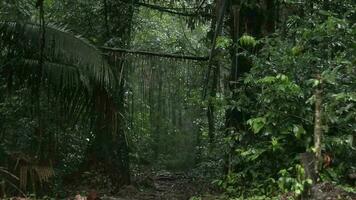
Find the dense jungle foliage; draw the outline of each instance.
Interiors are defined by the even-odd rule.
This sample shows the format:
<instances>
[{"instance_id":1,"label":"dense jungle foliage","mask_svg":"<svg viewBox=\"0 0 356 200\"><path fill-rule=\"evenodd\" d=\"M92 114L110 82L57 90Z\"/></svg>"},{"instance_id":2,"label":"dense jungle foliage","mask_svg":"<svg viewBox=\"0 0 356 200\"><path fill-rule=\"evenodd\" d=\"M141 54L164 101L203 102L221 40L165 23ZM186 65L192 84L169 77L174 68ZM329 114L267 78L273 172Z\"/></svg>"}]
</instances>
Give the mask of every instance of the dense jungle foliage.
<instances>
[{"instance_id":1,"label":"dense jungle foliage","mask_svg":"<svg viewBox=\"0 0 356 200\"><path fill-rule=\"evenodd\" d=\"M0 199L67 199L86 200L108 199L115 200L146 199L189 200L229 199L233 200L304 199L356 199L356 0L0 0Z\"/></svg>"}]
</instances>

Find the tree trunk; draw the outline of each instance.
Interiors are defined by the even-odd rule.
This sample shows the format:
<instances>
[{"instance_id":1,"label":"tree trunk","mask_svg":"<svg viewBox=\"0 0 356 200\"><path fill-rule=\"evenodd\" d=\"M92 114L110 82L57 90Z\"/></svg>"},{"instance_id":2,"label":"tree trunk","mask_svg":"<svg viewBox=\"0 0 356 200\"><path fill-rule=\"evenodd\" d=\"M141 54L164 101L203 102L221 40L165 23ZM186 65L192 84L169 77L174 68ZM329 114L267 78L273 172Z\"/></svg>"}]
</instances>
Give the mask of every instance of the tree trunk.
<instances>
[{"instance_id":1,"label":"tree trunk","mask_svg":"<svg viewBox=\"0 0 356 200\"><path fill-rule=\"evenodd\" d=\"M94 93L96 99L95 104L97 114L97 118L95 121L95 137L87 152L88 157L85 163L86 167L92 170L104 169L106 174L110 175L112 181L115 186L119 187L130 183L128 147L126 137L124 132L126 125L124 119L124 114L125 110L123 104L117 104L113 97L108 94L108 91L102 88L97 88L95 94ZM117 101L125 101L123 93L124 93L123 84L120 84L118 97Z\"/></svg>"},{"instance_id":2,"label":"tree trunk","mask_svg":"<svg viewBox=\"0 0 356 200\"><path fill-rule=\"evenodd\" d=\"M315 113L314 132L314 142L315 158L314 169L317 176L318 176L319 170L321 165L322 157L321 153L322 137L322 90L320 86L319 85L315 92Z\"/></svg>"},{"instance_id":3,"label":"tree trunk","mask_svg":"<svg viewBox=\"0 0 356 200\"><path fill-rule=\"evenodd\" d=\"M126 123L125 118L127 111L125 107L125 83L128 73L124 68L124 61L119 59L115 59L116 55L109 58L109 63L112 65L114 73L116 74L119 81L118 85L114 89L118 93L114 93L112 97L107 90L99 85L94 94L96 99L95 105L95 109L97 113L97 117L95 120L95 138L88 150L88 154L87 165L100 164L104 167L112 179L113 184L118 188L124 185L130 184L129 153L129 149L125 132ZM128 47L130 43L130 38L132 19L134 10L131 4L113 0L104 0L103 10L104 20L103 29L103 33L102 37L104 42L114 38L119 39L114 41L112 45L122 48Z\"/></svg>"},{"instance_id":4,"label":"tree trunk","mask_svg":"<svg viewBox=\"0 0 356 200\"><path fill-rule=\"evenodd\" d=\"M207 87L207 90L211 89L210 90L208 101L207 117L208 121L208 131L210 150L214 149L215 121L215 109L214 100L216 96L219 78L220 76L220 69L219 62L216 58L220 51L219 49L215 49L217 38L221 35L226 11L227 4L226 0L218 0L214 2L216 6L215 11L216 15L212 21L211 32L214 31L214 35L210 35L210 39L211 41L212 47L209 59L207 78L206 76L207 83L205 87ZM210 71L213 67L213 81L210 89L209 87ZM205 98L205 93L204 96Z\"/></svg>"}]
</instances>

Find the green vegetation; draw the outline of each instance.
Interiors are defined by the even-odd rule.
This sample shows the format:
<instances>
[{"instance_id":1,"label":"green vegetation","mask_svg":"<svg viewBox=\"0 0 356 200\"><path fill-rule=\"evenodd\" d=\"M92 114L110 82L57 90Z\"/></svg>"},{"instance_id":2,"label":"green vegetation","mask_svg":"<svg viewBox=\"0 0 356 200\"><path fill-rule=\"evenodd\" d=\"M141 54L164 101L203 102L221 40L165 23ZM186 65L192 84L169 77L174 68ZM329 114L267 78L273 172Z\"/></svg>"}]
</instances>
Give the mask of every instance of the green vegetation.
<instances>
[{"instance_id":1,"label":"green vegetation","mask_svg":"<svg viewBox=\"0 0 356 200\"><path fill-rule=\"evenodd\" d=\"M126 199L189 199L193 200L226 199L356 199L356 24L356 3L352 0L165 0L0 0L0 198L21 197L36 199L61 199L88 196L88 200L105 199L109 196Z\"/></svg>"}]
</instances>

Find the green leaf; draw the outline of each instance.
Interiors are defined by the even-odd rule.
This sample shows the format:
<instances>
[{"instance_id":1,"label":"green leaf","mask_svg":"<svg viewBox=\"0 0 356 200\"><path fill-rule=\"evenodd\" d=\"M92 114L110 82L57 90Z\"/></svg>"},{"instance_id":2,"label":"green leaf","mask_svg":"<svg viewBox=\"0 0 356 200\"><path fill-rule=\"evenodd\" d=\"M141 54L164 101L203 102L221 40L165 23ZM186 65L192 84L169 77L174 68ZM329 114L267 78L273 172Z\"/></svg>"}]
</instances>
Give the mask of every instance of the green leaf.
<instances>
[{"instance_id":1,"label":"green leaf","mask_svg":"<svg viewBox=\"0 0 356 200\"><path fill-rule=\"evenodd\" d=\"M252 131L256 134L260 132L263 127L265 126L266 122L266 118L262 117L257 117L259 118L253 118L248 120L247 123L247 124L251 126Z\"/></svg>"},{"instance_id":2,"label":"green leaf","mask_svg":"<svg viewBox=\"0 0 356 200\"><path fill-rule=\"evenodd\" d=\"M267 76L263 78L258 80L257 83L272 83L276 81L276 77L274 76Z\"/></svg>"},{"instance_id":3,"label":"green leaf","mask_svg":"<svg viewBox=\"0 0 356 200\"><path fill-rule=\"evenodd\" d=\"M225 49L229 47L230 45L231 47L232 41L230 38L222 36L219 36L217 39L216 43L216 47L218 48Z\"/></svg>"},{"instance_id":4,"label":"green leaf","mask_svg":"<svg viewBox=\"0 0 356 200\"><path fill-rule=\"evenodd\" d=\"M297 139L301 139L301 136L305 134L306 132L304 128L302 127L304 126L298 125L293 125L293 132L295 136Z\"/></svg>"}]
</instances>

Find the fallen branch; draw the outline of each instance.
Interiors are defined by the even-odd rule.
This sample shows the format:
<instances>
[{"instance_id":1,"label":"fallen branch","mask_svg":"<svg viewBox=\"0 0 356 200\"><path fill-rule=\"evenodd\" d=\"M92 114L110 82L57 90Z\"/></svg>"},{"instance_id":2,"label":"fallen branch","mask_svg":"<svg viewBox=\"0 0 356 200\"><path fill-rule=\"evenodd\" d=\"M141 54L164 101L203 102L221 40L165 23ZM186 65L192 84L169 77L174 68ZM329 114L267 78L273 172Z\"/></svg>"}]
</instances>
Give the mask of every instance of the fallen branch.
<instances>
[{"instance_id":1,"label":"fallen branch","mask_svg":"<svg viewBox=\"0 0 356 200\"><path fill-rule=\"evenodd\" d=\"M175 8L164 7L157 5L144 3L142 2L133 2L133 4L155 10L162 12L165 12L170 14L183 16L190 17L200 16L207 17L212 17L212 15L208 13L199 11L197 8L195 12L184 12L176 11L179 9ZM125 3L132 3L125 0L119 0ZM182 9L184 9L183 7Z\"/></svg>"},{"instance_id":2,"label":"fallen branch","mask_svg":"<svg viewBox=\"0 0 356 200\"><path fill-rule=\"evenodd\" d=\"M100 47L101 50L112 52L119 52L131 54L145 55L150 56L162 57L180 59L191 60L202 61L206 61L210 58L208 57L202 57L196 56L184 55L165 53L160 53L145 51L137 50L133 50L117 48L104 47Z\"/></svg>"}]
</instances>

